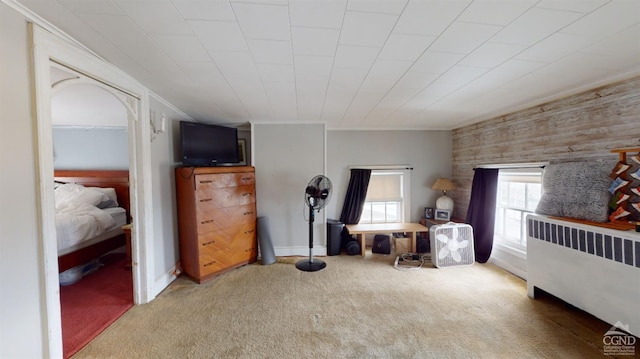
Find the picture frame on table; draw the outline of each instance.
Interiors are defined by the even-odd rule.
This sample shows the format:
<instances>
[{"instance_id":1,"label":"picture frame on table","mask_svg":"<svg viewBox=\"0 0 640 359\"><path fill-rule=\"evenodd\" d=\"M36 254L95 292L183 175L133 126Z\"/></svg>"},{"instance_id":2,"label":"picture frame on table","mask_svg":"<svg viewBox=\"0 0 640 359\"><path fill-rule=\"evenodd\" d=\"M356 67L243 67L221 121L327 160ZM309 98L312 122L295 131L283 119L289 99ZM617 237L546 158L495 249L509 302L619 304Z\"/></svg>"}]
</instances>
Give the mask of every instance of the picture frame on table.
<instances>
[{"instance_id":1,"label":"picture frame on table","mask_svg":"<svg viewBox=\"0 0 640 359\"><path fill-rule=\"evenodd\" d=\"M448 221L450 220L451 212L450 210L440 209L435 209L435 219L437 220Z\"/></svg>"},{"instance_id":2,"label":"picture frame on table","mask_svg":"<svg viewBox=\"0 0 640 359\"><path fill-rule=\"evenodd\" d=\"M246 139L238 139L239 162L238 164L241 165L247 165L246 148Z\"/></svg>"},{"instance_id":3,"label":"picture frame on table","mask_svg":"<svg viewBox=\"0 0 640 359\"><path fill-rule=\"evenodd\" d=\"M430 207L425 207L425 209L424 218L429 219L433 219L434 217L434 208Z\"/></svg>"}]
</instances>

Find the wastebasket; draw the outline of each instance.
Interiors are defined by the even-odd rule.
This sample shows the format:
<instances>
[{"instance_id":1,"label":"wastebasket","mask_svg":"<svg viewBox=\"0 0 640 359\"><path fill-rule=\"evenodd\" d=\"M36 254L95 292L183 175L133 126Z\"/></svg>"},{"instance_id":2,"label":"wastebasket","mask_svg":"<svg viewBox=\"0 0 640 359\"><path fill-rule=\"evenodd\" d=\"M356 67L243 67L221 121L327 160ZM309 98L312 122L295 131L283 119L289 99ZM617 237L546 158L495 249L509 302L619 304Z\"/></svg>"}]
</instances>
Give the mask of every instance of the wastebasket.
<instances>
[{"instance_id":1,"label":"wastebasket","mask_svg":"<svg viewBox=\"0 0 640 359\"><path fill-rule=\"evenodd\" d=\"M339 255L341 250L341 235L344 225L343 223L337 220L331 219L327 219L327 255L331 256L335 255Z\"/></svg>"}]
</instances>

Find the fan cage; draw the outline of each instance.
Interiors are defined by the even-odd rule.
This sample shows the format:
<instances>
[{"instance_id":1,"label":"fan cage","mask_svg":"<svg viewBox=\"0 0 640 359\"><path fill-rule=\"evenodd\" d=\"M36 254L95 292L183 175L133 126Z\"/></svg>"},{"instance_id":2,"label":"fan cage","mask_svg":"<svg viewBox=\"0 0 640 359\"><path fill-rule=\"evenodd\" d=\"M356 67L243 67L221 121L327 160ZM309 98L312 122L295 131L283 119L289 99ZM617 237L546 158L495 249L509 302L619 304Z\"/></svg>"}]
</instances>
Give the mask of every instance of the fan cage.
<instances>
[{"instance_id":1,"label":"fan cage","mask_svg":"<svg viewBox=\"0 0 640 359\"><path fill-rule=\"evenodd\" d=\"M442 268L458 266L465 266L472 265L475 261L474 246L473 229L469 224L447 223L448 224L435 225L430 228L431 262L436 268ZM458 236L455 240L459 241L466 240L468 241L468 245L463 248L458 248L457 251L461 258L459 262L454 259L451 254L449 254L443 258L439 258L440 250L448 244L436 239L439 234L445 235L451 241L456 231Z\"/></svg>"}]
</instances>

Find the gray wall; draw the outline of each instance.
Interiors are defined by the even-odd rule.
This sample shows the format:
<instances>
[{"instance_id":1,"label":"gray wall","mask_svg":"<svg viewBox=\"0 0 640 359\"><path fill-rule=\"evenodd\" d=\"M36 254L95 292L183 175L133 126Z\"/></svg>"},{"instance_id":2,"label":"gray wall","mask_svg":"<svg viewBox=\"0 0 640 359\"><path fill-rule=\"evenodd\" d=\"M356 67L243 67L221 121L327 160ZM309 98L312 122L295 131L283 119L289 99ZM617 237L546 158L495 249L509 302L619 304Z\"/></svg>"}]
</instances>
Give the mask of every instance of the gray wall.
<instances>
[{"instance_id":1,"label":"gray wall","mask_svg":"<svg viewBox=\"0 0 640 359\"><path fill-rule=\"evenodd\" d=\"M410 220L416 222L424 215L424 207L434 207L436 199L440 196L440 192L431 190L431 186L438 177L449 177L451 173L451 131L344 131L328 131L327 140L327 150L328 176L332 180L334 188L333 198L327 209L327 218L339 219L341 213L350 176L349 166L370 165L409 165L413 167L411 175L411 209Z\"/></svg>"},{"instance_id":2,"label":"gray wall","mask_svg":"<svg viewBox=\"0 0 640 359\"><path fill-rule=\"evenodd\" d=\"M308 248L308 226L306 208L304 204L304 188L313 175L322 174L325 163L327 167L326 174L332 181L333 193L329 203L316 218L314 234L314 254L325 254L326 244L324 218L339 218L349 180L349 166L366 165L393 165L408 164L414 168L411 175L411 221L418 221L422 216L425 206L433 206L440 193L429 189L438 177L451 175L451 131L326 131L326 157L324 125L312 124L295 125L287 124L254 124L252 130L256 177L258 216L268 216L271 226L271 235L277 255L307 254Z\"/></svg>"},{"instance_id":3,"label":"gray wall","mask_svg":"<svg viewBox=\"0 0 640 359\"><path fill-rule=\"evenodd\" d=\"M105 127L83 127L53 126L54 162L54 169L86 169L129 170L129 153L127 128Z\"/></svg>"},{"instance_id":4,"label":"gray wall","mask_svg":"<svg viewBox=\"0 0 640 359\"><path fill-rule=\"evenodd\" d=\"M304 201L304 190L313 176L325 174L325 130L323 124L253 124L252 132L253 158L256 169L256 196L258 216L268 216L273 245L277 255L307 255L309 246L308 211ZM314 229L314 247L321 247L313 254L323 254L325 245L324 226L324 210L316 217Z\"/></svg>"}]
</instances>

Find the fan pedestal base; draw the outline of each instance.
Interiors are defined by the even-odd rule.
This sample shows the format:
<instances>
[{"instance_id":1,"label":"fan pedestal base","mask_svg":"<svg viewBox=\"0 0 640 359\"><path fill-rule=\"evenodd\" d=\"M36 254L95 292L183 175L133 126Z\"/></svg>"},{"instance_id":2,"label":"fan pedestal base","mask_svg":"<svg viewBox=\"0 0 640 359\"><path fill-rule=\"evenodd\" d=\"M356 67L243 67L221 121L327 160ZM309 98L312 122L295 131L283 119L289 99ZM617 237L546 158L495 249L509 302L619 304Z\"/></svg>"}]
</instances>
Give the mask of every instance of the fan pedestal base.
<instances>
[{"instance_id":1,"label":"fan pedestal base","mask_svg":"<svg viewBox=\"0 0 640 359\"><path fill-rule=\"evenodd\" d=\"M325 268L326 267L326 263L322 261L317 259L312 262L308 259L303 260L299 261L296 264L296 268L302 271L311 272L313 272L321 270Z\"/></svg>"}]
</instances>

